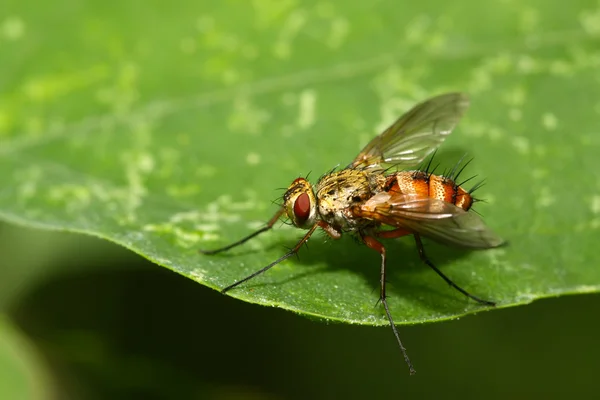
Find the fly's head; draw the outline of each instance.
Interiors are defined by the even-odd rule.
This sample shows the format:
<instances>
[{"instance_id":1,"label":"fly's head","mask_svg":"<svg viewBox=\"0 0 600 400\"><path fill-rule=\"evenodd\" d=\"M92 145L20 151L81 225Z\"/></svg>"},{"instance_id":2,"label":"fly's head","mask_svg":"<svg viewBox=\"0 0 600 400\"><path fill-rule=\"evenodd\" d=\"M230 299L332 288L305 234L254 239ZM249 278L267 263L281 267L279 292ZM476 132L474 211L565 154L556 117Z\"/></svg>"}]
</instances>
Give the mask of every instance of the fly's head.
<instances>
[{"instance_id":1,"label":"fly's head","mask_svg":"<svg viewBox=\"0 0 600 400\"><path fill-rule=\"evenodd\" d=\"M305 178L297 178L288 188L283 198L284 202L284 206L287 214L290 219L295 226L304 229L308 229L314 225L318 217L316 199L311 185Z\"/></svg>"}]
</instances>

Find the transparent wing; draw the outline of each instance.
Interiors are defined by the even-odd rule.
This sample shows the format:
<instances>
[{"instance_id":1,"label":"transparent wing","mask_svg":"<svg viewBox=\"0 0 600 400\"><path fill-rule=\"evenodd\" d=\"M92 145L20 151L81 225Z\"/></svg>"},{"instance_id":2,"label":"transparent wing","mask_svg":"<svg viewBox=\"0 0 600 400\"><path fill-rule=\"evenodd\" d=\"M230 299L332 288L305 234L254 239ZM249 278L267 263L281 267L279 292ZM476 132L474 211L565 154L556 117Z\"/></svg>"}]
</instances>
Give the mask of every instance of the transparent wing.
<instances>
[{"instance_id":1,"label":"transparent wing","mask_svg":"<svg viewBox=\"0 0 600 400\"><path fill-rule=\"evenodd\" d=\"M416 194L392 194L384 192L374 196L362 205L359 212L360 216L381 222L388 225L409 230L442 243L469 248L489 248L501 246L505 242L486 226L479 215L438 199L420 196Z\"/></svg>"},{"instance_id":2,"label":"transparent wing","mask_svg":"<svg viewBox=\"0 0 600 400\"><path fill-rule=\"evenodd\" d=\"M430 99L417 105L402 116L386 130L367 144L350 166L351 168L366 167L377 167L381 164L397 165L403 168L411 167L419 164L431 153L437 148L452 131L457 124L469 105L468 95L461 93L448 93Z\"/></svg>"}]
</instances>

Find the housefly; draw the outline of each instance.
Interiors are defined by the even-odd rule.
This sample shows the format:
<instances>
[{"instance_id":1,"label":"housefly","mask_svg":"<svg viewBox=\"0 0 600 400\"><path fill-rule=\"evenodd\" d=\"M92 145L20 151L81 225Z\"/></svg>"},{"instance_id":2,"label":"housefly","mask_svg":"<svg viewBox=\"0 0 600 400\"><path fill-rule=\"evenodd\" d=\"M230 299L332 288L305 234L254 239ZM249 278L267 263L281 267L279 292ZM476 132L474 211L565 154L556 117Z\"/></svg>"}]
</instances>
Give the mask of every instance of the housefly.
<instances>
[{"instance_id":1,"label":"housefly","mask_svg":"<svg viewBox=\"0 0 600 400\"><path fill-rule=\"evenodd\" d=\"M338 239L346 232L355 234L363 243L380 254L380 299L394 334L411 374L416 373L402 343L388 306L386 295L386 250L380 239L413 235L420 259L456 290L481 304L493 306L493 302L476 297L457 285L438 269L426 256L421 237L427 237L444 244L474 249L487 249L500 246L505 242L484 224L479 215L470 210L475 200L472 196L474 188L467 190L457 180L461 171L455 166L448 174L437 175L429 171L429 167L406 170L422 164L425 158L436 150L457 124L469 105L468 97L461 93L448 93L431 98L417 105L403 115L380 135L371 140L352 162L346 168L324 175L314 186L304 178L295 179L284 194L282 206L263 228L236 242L218 249L200 252L204 254L215 254L231 249L272 228L276 221L285 214L295 226L308 231L294 247L277 260L246 277L222 289L224 293L257 276L297 253L301 247L317 229L321 229L334 239Z\"/></svg>"}]
</instances>

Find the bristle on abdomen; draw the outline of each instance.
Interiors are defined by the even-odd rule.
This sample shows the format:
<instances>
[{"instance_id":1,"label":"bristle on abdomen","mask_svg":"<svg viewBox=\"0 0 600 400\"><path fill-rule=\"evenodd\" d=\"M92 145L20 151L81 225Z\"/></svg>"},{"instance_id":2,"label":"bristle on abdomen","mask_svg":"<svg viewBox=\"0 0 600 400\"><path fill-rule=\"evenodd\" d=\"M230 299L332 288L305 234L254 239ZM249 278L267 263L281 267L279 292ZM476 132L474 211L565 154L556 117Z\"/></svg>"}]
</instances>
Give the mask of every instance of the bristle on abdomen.
<instances>
[{"instance_id":1,"label":"bristle on abdomen","mask_svg":"<svg viewBox=\"0 0 600 400\"><path fill-rule=\"evenodd\" d=\"M450 178L438 175L434 175L423 171L403 171L388 176L386 181L385 190L389 192L396 192L408 194L414 193L433 198L439 199L455 205L467 211L470 209L473 203L473 199L469 192L460 187Z\"/></svg>"}]
</instances>

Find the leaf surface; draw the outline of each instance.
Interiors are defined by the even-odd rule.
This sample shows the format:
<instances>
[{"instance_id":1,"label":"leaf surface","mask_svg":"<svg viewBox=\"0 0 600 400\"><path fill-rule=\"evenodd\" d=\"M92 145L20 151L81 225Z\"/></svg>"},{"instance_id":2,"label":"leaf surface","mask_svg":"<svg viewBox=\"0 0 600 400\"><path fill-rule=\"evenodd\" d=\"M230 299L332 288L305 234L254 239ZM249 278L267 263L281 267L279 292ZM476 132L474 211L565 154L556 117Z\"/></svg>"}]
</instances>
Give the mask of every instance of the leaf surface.
<instances>
[{"instance_id":1,"label":"leaf surface","mask_svg":"<svg viewBox=\"0 0 600 400\"><path fill-rule=\"evenodd\" d=\"M9 1L0 28L0 219L41 228L79 232L105 238L213 289L223 288L280 257L303 233L284 225L222 256L200 256L196 250L218 247L243 237L266 222L278 209L272 204L292 180L310 172L313 180L337 165L347 165L368 141L416 103L444 91L465 91L473 102L463 121L437 152L441 168L449 168L465 153L474 158L466 173L486 178L486 185L476 194L487 201L476 206L488 225L511 243L508 248L468 253L426 242L429 257L454 281L472 293L507 307L561 294L596 292L600 289L600 253L596 250L600 225L599 113L600 9L595 1L550 5L542 1L482 3L474 0L462 2L423 1L397 6L397 2L308 2L256 0L189 3L175 7L159 1L136 3L93 2L75 6L66 0L45 4ZM387 324L383 311L376 306L380 256L347 238L334 243L317 234L301 254L228 294L246 301L281 307L307 315L358 324ZM416 323L450 318L483 309L453 290L420 262L412 240L388 241L390 305L398 323Z\"/></svg>"}]
</instances>

